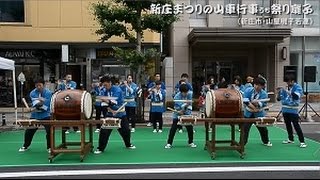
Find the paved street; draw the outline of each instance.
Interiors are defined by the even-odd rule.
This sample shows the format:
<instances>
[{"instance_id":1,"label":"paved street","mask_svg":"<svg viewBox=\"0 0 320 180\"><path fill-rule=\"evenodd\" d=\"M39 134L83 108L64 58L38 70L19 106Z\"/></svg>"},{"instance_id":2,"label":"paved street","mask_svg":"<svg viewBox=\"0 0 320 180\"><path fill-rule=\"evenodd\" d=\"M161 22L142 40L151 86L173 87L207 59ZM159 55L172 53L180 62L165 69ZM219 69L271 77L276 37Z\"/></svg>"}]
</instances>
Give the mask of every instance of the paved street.
<instances>
[{"instance_id":1,"label":"paved street","mask_svg":"<svg viewBox=\"0 0 320 180\"><path fill-rule=\"evenodd\" d=\"M5 126L0 126L0 132L2 130L8 130L13 129L18 127L19 126L15 126L15 119L14 108L0 108L0 112L1 114L5 113ZM300 114L302 118L301 120L303 125L304 124L320 124L320 117L319 117L314 113L310 107L309 108L308 106L307 111L308 109L307 116L303 113L305 109L304 108ZM268 112L267 110L267 116L271 116L275 117L279 115L279 111L281 106L279 102L275 103L270 103L270 108ZM172 113L171 111L167 111L163 114L164 120L164 124L166 125L171 124L171 117ZM18 119L27 119L30 117L30 113L23 113L24 108L18 108ZM309 103L310 106L319 114L320 114L320 103ZM149 109L148 104L150 104L146 102L145 113L145 121L148 121L149 117ZM146 122L142 122L144 123L139 123L136 125L140 126L144 126L148 123ZM279 123L280 125L283 120L280 113L278 124ZM194 110L193 114L195 115L199 114L199 112ZM300 109L301 109L304 104L302 103L301 102ZM1 118L1 123L0 125L3 123L3 118ZM318 131L320 132L320 126Z\"/></svg>"}]
</instances>

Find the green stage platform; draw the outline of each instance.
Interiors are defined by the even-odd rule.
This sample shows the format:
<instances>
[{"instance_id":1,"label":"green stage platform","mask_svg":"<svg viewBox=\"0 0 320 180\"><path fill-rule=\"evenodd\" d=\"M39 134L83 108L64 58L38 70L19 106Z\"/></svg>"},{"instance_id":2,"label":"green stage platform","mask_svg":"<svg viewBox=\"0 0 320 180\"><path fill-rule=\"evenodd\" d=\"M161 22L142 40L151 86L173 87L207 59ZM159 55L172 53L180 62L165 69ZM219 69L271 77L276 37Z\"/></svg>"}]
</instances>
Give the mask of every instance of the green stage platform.
<instances>
[{"instance_id":1,"label":"green stage platform","mask_svg":"<svg viewBox=\"0 0 320 180\"><path fill-rule=\"evenodd\" d=\"M151 128L143 127L137 127L135 133L132 133L132 142L137 148L133 150L125 148L118 131L114 130L111 135L109 143L104 153L97 155L90 153L86 156L83 162L80 162L79 154L61 154L54 158L53 162L49 164L45 141L45 133L43 129L38 130L28 151L24 152L17 152L23 143L24 130L10 131L0 133L0 167L23 166L31 166L70 165L97 165L130 164L172 164L195 163L230 163L275 162L319 162L320 158L320 143L306 137L307 148L299 148L299 144L297 136L295 144L281 144L282 140L287 139L286 130L276 126L269 127L269 134L273 147L267 147L261 144L260 137L256 128L252 126L248 143L245 147L245 158L241 159L239 153L234 150L217 150L216 159L212 160L208 152L204 150L205 138L205 131L203 126L199 125L195 127L194 143L199 146L196 148L191 148L187 146L187 134L185 128L183 133L176 133L172 150L164 148L168 134L169 128L165 127L162 133L153 133ZM217 139L228 139L230 134L230 127L226 125L217 127ZM80 141L80 134L75 133L71 133L67 135L67 140L73 140ZM94 133L94 145L96 149L98 139L98 133ZM60 140L60 129L57 133L57 139ZM239 137L239 131L235 134ZM56 144L60 143L58 140Z\"/></svg>"}]
</instances>

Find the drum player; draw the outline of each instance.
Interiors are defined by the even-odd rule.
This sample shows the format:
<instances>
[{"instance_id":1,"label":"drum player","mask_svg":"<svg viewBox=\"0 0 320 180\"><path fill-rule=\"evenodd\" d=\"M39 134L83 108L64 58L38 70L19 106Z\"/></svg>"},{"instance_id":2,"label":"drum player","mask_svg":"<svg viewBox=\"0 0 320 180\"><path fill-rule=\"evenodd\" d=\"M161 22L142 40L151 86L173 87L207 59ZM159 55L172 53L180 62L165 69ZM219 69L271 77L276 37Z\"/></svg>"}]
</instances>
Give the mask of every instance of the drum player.
<instances>
[{"instance_id":1,"label":"drum player","mask_svg":"<svg viewBox=\"0 0 320 180\"><path fill-rule=\"evenodd\" d=\"M107 117L117 118L121 119L121 128L117 129L123 140L126 147L126 148L131 149L135 149L136 147L132 144L131 143L131 132L129 128L129 123L126 116L125 108L123 107L124 101L123 97L123 93L120 87L112 84L111 79L109 76L105 76L100 79L101 84L105 87L104 96L107 96L103 98L101 98L101 100L109 105L107 109L108 109ZM109 138L113 129L107 128L103 125L102 124L99 134L99 143L97 149L93 152L96 154L100 154L104 151L107 146Z\"/></svg>"},{"instance_id":2,"label":"drum player","mask_svg":"<svg viewBox=\"0 0 320 180\"><path fill-rule=\"evenodd\" d=\"M130 123L131 121L131 132L135 132L136 116L135 114L137 105L136 98L138 88L137 84L133 82L133 78L131 74L127 75L127 80L124 81L120 86L124 94L124 101L128 103L126 104L125 108L126 114L129 121Z\"/></svg>"},{"instance_id":3,"label":"drum player","mask_svg":"<svg viewBox=\"0 0 320 180\"><path fill-rule=\"evenodd\" d=\"M174 98L177 93L179 92L179 88L181 85L182 84L186 84L191 94L192 97L193 95L193 89L192 85L189 81L189 79L188 81L189 75L186 73L182 73L181 76L181 78L178 83L176 83L174 91L172 97ZM183 133L182 126L180 125L178 125L179 133Z\"/></svg>"},{"instance_id":4,"label":"drum player","mask_svg":"<svg viewBox=\"0 0 320 180\"><path fill-rule=\"evenodd\" d=\"M32 110L30 119L43 120L50 120L51 115L50 112L50 105L52 94L52 92L48 89L44 87L45 83L43 79L39 79L35 80L35 89L33 89L30 93L30 97L32 101L32 106L35 110ZM19 149L19 152L23 152L28 150L34 136L34 135L38 129L38 127L33 127L35 128L27 128L24 135L24 142L23 146ZM44 125L46 133L47 149L50 154L50 125Z\"/></svg>"},{"instance_id":5,"label":"drum player","mask_svg":"<svg viewBox=\"0 0 320 180\"><path fill-rule=\"evenodd\" d=\"M299 114L298 110L301 99L301 97L303 94L303 90L301 86L297 83L295 82L295 78L293 74L287 74L285 77L286 82L288 86L287 89L283 88L279 88L278 90L277 101L281 101L282 107L282 111L287 131L288 139L283 141L282 143L285 144L294 144L294 138L292 126L292 124L298 136L298 138L300 142L300 148L306 148L307 146L306 142L305 141L302 129L299 123Z\"/></svg>"},{"instance_id":6,"label":"drum player","mask_svg":"<svg viewBox=\"0 0 320 180\"><path fill-rule=\"evenodd\" d=\"M166 94L164 89L161 88L162 82L160 81L156 81L155 84L155 88L153 88L149 96L149 97L151 100L151 105L150 110L151 120L153 123L153 133L162 133L163 121L163 113L165 110L164 104L165 102L165 98ZM157 129L157 123L159 123L158 131Z\"/></svg>"},{"instance_id":7,"label":"drum player","mask_svg":"<svg viewBox=\"0 0 320 180\"><path fill-rule=\"evenodd\" d=\"M192 111L192 104L189 102L180 102L176 101L174 104L174 109L177 110L173 112L173 118L171 127L169 133L167 143L165 146L166 150L172 148L173 140L176 132L178 128L179 116L186 115L191 115ZM181 100L192 101L192 92L190 92L187 84L181 84L179 88L179 92L174 96L174 100ZM194 144L193 139L194 132L193 131L193 126L191 125L187 125L184 127L186 127L188 134L188 145L192 148L197 148L196 144Z\"/></svg>"},{"instance_id":8,"label":"drum player","mask_svg":"<svg viewBox=\"0 0 320 180\"><path fill-rule=\"evenodd\" d=\"M266 91L262 89L265 87L265 81L262 77L258 77L253 80L254 85L253 87L249 87L245 90L244 95L244 102L245 106L244 115L245 118L252 118L265 117L265 112L264 107L268 106L267 105L267 102L261 100L266 99L268 99L268 95ZM269 140L268 131L267 127L262 127L256 126L260 134L261 139L264 145L268 147L269 147L273 146ZM249 133L251 127L253 123L249 122L251 123L245 123L243 124L244 134L244 143L245 145L248 141Z\"/></svg>"}]
</instances>

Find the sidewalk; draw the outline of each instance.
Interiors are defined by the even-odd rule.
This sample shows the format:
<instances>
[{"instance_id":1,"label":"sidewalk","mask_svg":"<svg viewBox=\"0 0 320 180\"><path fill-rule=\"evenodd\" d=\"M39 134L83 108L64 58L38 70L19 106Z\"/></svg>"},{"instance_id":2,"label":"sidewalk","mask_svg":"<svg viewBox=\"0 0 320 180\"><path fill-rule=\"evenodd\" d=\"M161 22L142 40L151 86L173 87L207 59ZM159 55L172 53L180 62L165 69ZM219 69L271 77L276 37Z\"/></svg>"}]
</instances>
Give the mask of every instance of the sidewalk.
<instances>
[{"instance_id":1,"label":"sidewalk","mask_svg":"<svg viewBox=\"0 0 320 180\"><path fill-rule=\"evenodd\" d=\"M15 117L14 108L0 108L0 118L4 112L5 116L5 125L1 126L3 122L4 122L2 117L1 119L0 124L0 131L7 130L13 130L19 128L19 127L15 125ZM320 117L317 117L310 107L307 108L308 111L306 119L302 119L302 123L313 123L320 124ZM279 114L280 108L281 106L279 102L275 103L269 103L271 106L269 110L268 112L267 110L267 116L271 116L275 117ZM172 116L172 112L170 111L166 111L163 115L164 124L166 125L171 124ZM22 108L18 108L18 119L29 119L30 115L30 113L22 113ZM149 108L147 105L145 108L145 123L139 123L136 125L140 126L144 126L146 125L148 120L149 120ZM310 106L319 114L320 114L320 103L309 103ZM193 111L194 116L199 114L199 112L197 111ZM301 103L300 108L300 110L303 105L305 104ZM280 123L282 120L281 113L280 116ZM302 117L303 116L305 115L301 113ZM148 104L150 103L145 103Z\"/></svg>"}]
</instances>

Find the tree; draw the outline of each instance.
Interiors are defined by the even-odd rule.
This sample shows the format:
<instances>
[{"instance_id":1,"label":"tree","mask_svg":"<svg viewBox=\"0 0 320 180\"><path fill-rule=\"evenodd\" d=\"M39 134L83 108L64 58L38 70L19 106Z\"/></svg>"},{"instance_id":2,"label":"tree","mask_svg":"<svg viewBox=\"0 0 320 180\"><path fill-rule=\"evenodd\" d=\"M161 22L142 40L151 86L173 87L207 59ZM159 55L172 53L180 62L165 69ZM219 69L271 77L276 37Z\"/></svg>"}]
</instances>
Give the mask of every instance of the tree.
<instances>
[{"instance_id":1,"label":"tree","mask_svg":"<svg viewBox=\"0 0 320 180\"><path fill-rule=\"evenodd\" d=\"M144 77L144 72L151 66L146 66L157 57L160 59L161 54L154 50L150 50L145 52L141 52L141 41L143 37L143 33L145 30L149 30L160 33L169 28L173 22L177 21L178 17L173 14L150 14L149 11L152 4L158 4L162 5L169 4L173 5L172 0L147 0L143 1L139 0L104 0L93 4L93 11L96 19L100 26L100 28L95 33L101 36L100 40L104 42L108 40L113 36L123 37L131 43L136 44L136 49L131 50L114 47L116 57L122 60L125 64L129 66L133 72L137 72L137 83L140 83Z\"/></svg>"}]
</instances>

